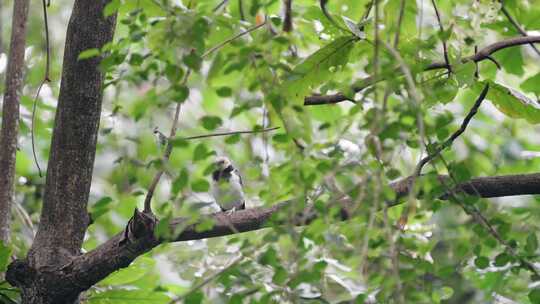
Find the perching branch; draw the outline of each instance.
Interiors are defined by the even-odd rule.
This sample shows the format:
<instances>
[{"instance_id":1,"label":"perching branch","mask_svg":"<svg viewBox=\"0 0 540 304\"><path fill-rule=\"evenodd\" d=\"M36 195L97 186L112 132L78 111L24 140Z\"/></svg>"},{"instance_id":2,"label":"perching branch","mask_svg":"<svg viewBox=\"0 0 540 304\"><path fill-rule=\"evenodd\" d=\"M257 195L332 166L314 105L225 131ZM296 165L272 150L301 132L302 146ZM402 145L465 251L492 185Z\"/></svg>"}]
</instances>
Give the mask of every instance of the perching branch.
<instances>
[{"instance_id":1,"label":"perching branch","mask_svg":"<svg viewBox=\"0 0 540 304\"><path fill-rule=\"evenodd\" d=\"M449 73L449 76L452 71L451 66L448 55L447 46L446 42L443 38L442 42L444 59L448 69ZM444 27L443 27L439 11L436 4L435 0L431 0L436 16L441 34L444 34Z\"/></svg>"},{"instance_id":2,"label":"perching branch","mask_svg":"<svg viewBox=\"0 0 540 304\"><path fill-rule=\"evenodd\" d=\"M493 53L506 48L525 44L536 43L540 43L540 36L528 36L524 37L517 37L511 38L494 43L482 49L473 55L462 59L462 63L471 61L474 62L479 62L490 58ZM306 106L338 103L350 99L340 92L336 94L328 95L314 95L305 97L304 102ZM358 81L353 87L353 92L359 92L369 87L378 82L386 80L382 77L377 77L369 76ZM440 69L448 69L446 62L433 62L425 67L423 71L428 71Z\"/></svg>"},{"instance_id":3,"label":"perching branch","mask_svg":"<svg viewBox=\"0 0 540 304\"><path fill-rule=\"evenodd\" d=\"M150 214L152 213L151 202L154 192L161 177L165 171L164 169L160 169L155 175L146 195L144 203L144 212ZM177 126L179 118L182 103L177 103L175 114L172 125L169 138L173 138L176 136ZM167 162L172 152L173 144L168 140L165 152L163 156L163 162ZM187 80L189 72L184 79Z\"/></svg>"},{"instance_id":4,"label":"perching branch","mask_svg":"<svg viewBox=\"0 0 540 304\"><path fill-rule=\"evenodd\" d=\"M20 100L23 84L24 54L26 41L27 23L29 4L28 0L14 1L13 12L11 42L9 51L7 71L5 80L6 88L2 111L2 124L0 134L0 241L9 242L11 212L10 212L14 199L14 190L16 154L19 128L19 116Z\"/></svg>"},{"instance_id":5,"label":"perching branch","mask_svg":"<svg viewBox=\"0 0 540 304\"><path fill-rule=\"evenodd\" d=\"M294 211L295 201L287 201L268 207L259 207L238 211L230 215L220 212L209 215L200 221L212 220L215 224L210 230L202 231L197 230L198 222L195 223L186 218L177 218L170 222L170 231L172 236L169 240L159 239L154 236L144 236L132 242L119 243L123 238L123 233L118 234L105 243L93 250L77 257L67 265L63 266L65 283L82 292L114 271L128 266L138 256L165 242L174 242L203 239L262 229L270 225L270 219L279 213L289 213L296 214L293 221L294 225L303 225L307 224L318 216L310 204L300 213ZM517 195L540 194L540 173L535 174L513 175L475 178L460 184L450 191L454 193L460 192L469 195L474 195L484 197L496 197ZM408 195L411 188L411 178L407 178L389 185L399 198ZM343 198L337 202L342 208L341 218L346 219L351 215L349 210L354 210L353 201L347 198ZM439 181L447 180L449 176L437 176ZM444 195L441 199L448 199Z\"/></svg>"}]
</instances>

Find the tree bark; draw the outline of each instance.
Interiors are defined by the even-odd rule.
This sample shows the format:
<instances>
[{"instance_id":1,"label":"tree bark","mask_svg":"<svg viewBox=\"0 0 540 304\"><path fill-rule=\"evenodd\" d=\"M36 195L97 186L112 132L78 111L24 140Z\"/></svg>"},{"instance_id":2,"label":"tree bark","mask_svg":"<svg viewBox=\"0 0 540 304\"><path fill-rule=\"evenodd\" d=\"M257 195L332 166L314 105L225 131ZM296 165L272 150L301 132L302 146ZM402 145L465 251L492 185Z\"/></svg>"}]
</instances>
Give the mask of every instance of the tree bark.
<instances>
[{"instance_id":1,"label":"tree bark","mask_svg":"<svg viewBox=\"0 0 540 304\"><path fill-rule=\"evenodd\" d=\"M116 23L116 15L105 18L103 14L104 8L111 0L76 0L67 30L61 85L52 139L50 156L48 165L44 198L39 227L35 238L26 260L13 263L6 277L11 283L21 289L23 303L76 303L81 289L66 280L62 268L75 257L81 254L80 250L88 223L87 202L91 183L102 102L104 75L99 67L102 57L78 60L78 56L82 51L92 48L101 49L104 45L112 40Z\"/></svg>"},{"instance_id":2,"label":"tree bark","mask_svg":"<svg viewBox=\"0 0 540 304\"><path fill-rule=\"evenodd\" d=\"M0 239L5 243L9 241L10 230L11 208L14 198L15 167L18 135L19 127L19 114L20 100L23 83L23 74L28 12L29 4L29 0L21 0L19 1L14 1L11 39L5 85L6 89L4 99L2 113L2 125L0 134Z\"/></svg>"},{"instance_id":3,"label":"tree bark","mask_svg":"<svg viewBox=\"0 0 540 304\"><path fill-rule=\"evenodd\" d=\"M80 249L89 219L86 208L91 182L101 109L104 76L99 67L101 56L78 61L78 56L82 51L92 48L100 48L112 40L116 21L115 16L104 19L102 12L108 0L90 1L77 0L74 5L67 31L61 85L48 166L43 204L39 227L29 255L29 261L32 266L39 269L44 266L56 265L65 261L71 257L80 254Z\"/></svg>"}]
</instances>

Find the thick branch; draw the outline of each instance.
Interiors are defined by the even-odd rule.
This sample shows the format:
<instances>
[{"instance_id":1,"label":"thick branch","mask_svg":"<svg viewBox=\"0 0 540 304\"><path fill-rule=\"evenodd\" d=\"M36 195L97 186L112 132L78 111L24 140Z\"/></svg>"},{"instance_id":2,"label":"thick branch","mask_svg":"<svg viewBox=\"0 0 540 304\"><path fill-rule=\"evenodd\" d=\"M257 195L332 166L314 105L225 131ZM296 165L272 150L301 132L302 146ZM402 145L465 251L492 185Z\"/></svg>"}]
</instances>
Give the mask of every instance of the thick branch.
<instances>
[{"instance_id":1,"label":"thick branch","mask_svg":"<svg viewBox=\"0 0 540 304\"><path fill-rule=\"evenodd\" d=\"M29 5L29 0L14 1L11 40L6 77L6 88L2 112L2 123L0 139L0 240L6 242L9 240L11 207L14 197L15 166L19 125L19 115L20 99L23 83L24 55L25 51L27 24L27 20ZM0 52L2 42L0 38Z\"/></svg>"},{"instance_id":2,"label":"thick branch","mask_svg":"<svg viewBox=\"0 0 540 304\"><path fill-rule=\"evenodd\" d=\"M477 62L490 59L492 54L502 49L519 45L536 43L540 43L540 36L527 36L525 37L517 37L508 39L494 43L482 49L473 55L462 59L463 63L470 61ZM350 99L341 93L329 95L313 95L304 98L304 105L317 105L338 103ZM378 77L377 78L370 76L360 80L357 84L353 86L353 91L357 93L370 86L380 81L384 81L384 78ZM434 62L428 65L423 70L427 71L439 69L448 69L448 65L443 61L439 62Z\"/></svg>"},{"instance_id":3,"label":"thick branch","mask_svg":"<svg viewBox=\"0 0 540 304\"><path fill-rule=\"evenodd\" d=\"M52 139L50 157L47 170L46 185L39 227L28 257L31 266L37 268L59 264L80 253L81 246L88 222L87 203L91 182L102 102L104 74L99 66L102 57L79 60L78 56L82 51L92 48L101 48L112 39L116 22L116 15L104 18L103 9L111 0L100 0L92 1L76 0L67 30L61 86Z\"/></svg>"},{"instance_id":4,"label":"thick branch","mask_svg":"<svg viewBox=\"0 0 540 304\"><path fill-rule=\"evenodd\" d=\"M70 276L84 288L88 288L114 271L120 268L126 267L138 256L149 251L156 246L167 241L157 239L151 236L139 239L134 242L126 242L120 245L124 233L120 233L94 250L75 259L70 268ZM172 220L170 226L173 241L181 241L194 240L221 236L256 230L268 227L270 218L281 211L291 209L295 204L288 201L269 207L261 207L238 211L230 215L222 213L215 213L207 216L214 221L213 229L201 232L196 229L197 223L188 224L188 219L180 218ZM540 173L535 174L498 176L476 178L460 185L453 190L458 191L471 195L479 195L483 197L495 197L532 194L540 194ZM407 196L411 185L411 178L407 178L390 185L398 197ZM314 219L317 215L309 205L303 212L297 214L293 222L297 225L303 225ZM346 219L349 211L353 208L349 199L343 199L338 202L343 208L342 218ZM439 179L447 179L447 176L439 176Z\"/></svg>"}]
</instances>

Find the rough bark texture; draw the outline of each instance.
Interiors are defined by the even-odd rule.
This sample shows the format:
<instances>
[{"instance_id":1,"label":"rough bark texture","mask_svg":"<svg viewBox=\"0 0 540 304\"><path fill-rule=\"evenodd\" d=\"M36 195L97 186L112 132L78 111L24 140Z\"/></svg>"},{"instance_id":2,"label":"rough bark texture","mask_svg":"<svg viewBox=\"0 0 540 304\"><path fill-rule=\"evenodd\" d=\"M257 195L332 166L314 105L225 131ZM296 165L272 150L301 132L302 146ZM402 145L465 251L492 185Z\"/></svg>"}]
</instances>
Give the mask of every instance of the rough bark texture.
<instances>
[{"instance_id":1,"label":"rough bark texture","mask_svg":"<svg viewBox=\"0 0 540 304\"><path fill-rule=\"evenodd\" d=\"M90 189L102 101L104 74L99 70L100 57L83 60L78 60L79 53L90 48L100 48L112 40L117 16L103 18L103 9L110 0L76 0L67 30L62 78L47 172L45 193L39 227L26 261L15 262L10 266L11 272L6 276L15 285L21 288L24 303L75 303L81 289L66 279L62 266L70 263L73 258L79 255L84 236L89 219L86 207Z\"/></svg>"},{"instance_id":2,"label":"rough bark texture","mask_svg":"<svg viewBox=\"0 0 540 304\"><path fill-rule=\"evenodd\" d=\"M20 99L23 83L23 78L24 58L26 39L27 20L29 4L29 0L14 1L11 39L6 77L6 89L3 102L2 115L2 124L0 138L0 240L6 242L9 240L10 228L11 207L14 197L15 166L19 125L19 115ZM1 49L1 39L0 41L0 51Z\"/></svg>"},{"instance_id":3,"label":"rough bark texture","mask_svg":"<svg viewBox=\"0 0 540 304\"><path fill-rule=\"evenodd\" d=\"M103 8L109 1L105 0L95 1L84 1L80 0L75 2L72 15L69 22L66 38L64 61L61 84L46 180L44 199L39 228L29 256L30 264L36 268L59 264L80 253L81 246L89 218L86 207L91 183L101 109L104 74L99 69L100 57L83 60L78 60L79 54L86 49L99 48L112 40L115 24L115 17L104 19Z\"/></svg>"}]
</instances>

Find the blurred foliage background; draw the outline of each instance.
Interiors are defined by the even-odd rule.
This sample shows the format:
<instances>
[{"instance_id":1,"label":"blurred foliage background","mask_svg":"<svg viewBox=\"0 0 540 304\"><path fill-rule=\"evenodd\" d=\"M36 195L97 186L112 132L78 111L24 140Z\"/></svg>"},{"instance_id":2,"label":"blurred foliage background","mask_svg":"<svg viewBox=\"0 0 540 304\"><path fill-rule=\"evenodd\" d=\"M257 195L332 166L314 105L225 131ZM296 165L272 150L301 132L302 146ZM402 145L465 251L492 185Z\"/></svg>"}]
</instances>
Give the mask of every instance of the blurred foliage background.
<instances>
[{"instance_id":1,"label":"blurred foliage background","mask_svg":"<svg viewBox=\"0 0 540 304\"><path fill-rule=\"evenodd\" d=\"M484 199L457 196L458 202L437 200L440 186L433 175L450 173L460 182L472 177L538 172L540 151L538 96L540 85L539 55L528 45L507 48L492 55L502 68L489 61L460 64L461 59L496 41L520 35L501 10L501 1L436 1L444 31L440 30L431 0L406 1L402 10L400 0L379 1L375 6L368 0L333 0L327 4L330 20L315 0L293 0L293 31L283 32L283 3L276 0L182 0L112 0L105 14L119 13L114 42L101 50L86 50L80 58L108 54L101 67L108 73L89 208L94 220L86 235L84 250L91 250L124 228L135 207L140 207L156 170L166 168L166 175L160 183L152 206L163 223L178 215L194 219L218 210L208 192L214 155L227 155L242 172L249 207L266 206L291 199L299 210L312 201L320 217L304 228L287 225L219 238L162 245L134 262L131 266L113 274L86 293L84 303L348 303L540 303L538 280L492 234L461 207L468 206L481 213L518 255L534 263L538 260L537 236L540 220L540 198L531 196ZM40 177L33 161L30 133L33 98L45 72L45 44L41 3L31 2L17 170L18 180L11 248L3 248L2 262L11 254L22 257L28 251L38 222L45 178ZM52 0L48 9L52 52L51 75L38 100L35 127L37 159L46 168L60 82L64 39L73 1ZM384 203L395 199L387 184L413 174L427 142L428 148L447 139L458 128L486 82L492 83L490 93L464 134L430 164L426 165L417 185L426 195L386 209ZM537 0L504 1L505 8L531 35L540 33L540 6ZM168 135L177 102L182 104L178 133L169 163L161 162L162 149L155 140L154 128ZM331 94L340 91L352 100L330 105L303 106L303 98L312 94ZM343 223L337 220L336 198L346 193L358 204L353 218ZM1 2L2 52L8 48L12 0ZM378 39L394 46L413 76L417 98L397 68L399 61ZM277 131L187 140L183 137L227 131L255 130L278 126ZM442 41L446 43L453 70L449 75L445 69L423 72L426 63L444 61ZM387 79L356 94L349 89L370 74ZM5 76L6 53L0 54L0 75ZM506 91L508 86L521 92L521 102ZM1 291L16 301L17 293L7 287ZM213 223L202 221L200 230L208 229ZM235 39L227 40L248 29L252 31Z\"/></svg>"}]
</instances>

